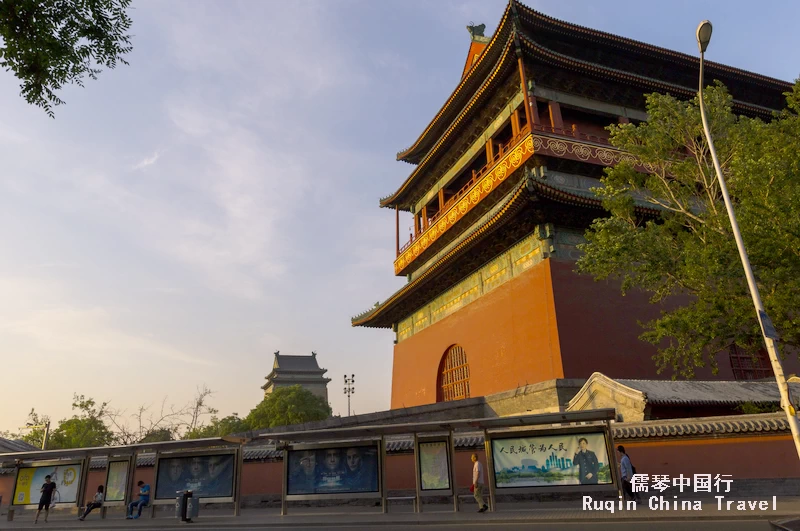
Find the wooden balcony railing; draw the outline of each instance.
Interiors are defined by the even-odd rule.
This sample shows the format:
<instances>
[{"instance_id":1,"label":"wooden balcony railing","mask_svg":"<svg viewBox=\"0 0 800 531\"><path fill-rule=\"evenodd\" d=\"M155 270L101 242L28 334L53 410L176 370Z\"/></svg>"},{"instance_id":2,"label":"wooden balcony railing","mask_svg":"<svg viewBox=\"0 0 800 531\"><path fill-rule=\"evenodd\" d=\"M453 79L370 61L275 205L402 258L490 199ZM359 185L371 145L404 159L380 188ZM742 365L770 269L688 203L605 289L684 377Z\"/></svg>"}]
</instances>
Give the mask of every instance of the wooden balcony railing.
<instances>
[{"instance_id":1,"label":"wooden balcony railing","mask_svg":"<svg viewBox=\"0 0 800 531\"><path fill-rule=\"evenodd\" d=\"M472 178L466 183L440 207L438 212L433 216L427 219L427 223L426 228L434 224L456 203L485 175L507 154L526 136L530 133L529 127L524 126L517 135L505 143L499 145L491 160L478 170L472 170ZM415 240L419 238L424 230L418 234L416 239L412 234L409 239L399 250L398 254L400 254L412 245Z\"/></svg>"}]
</instances>

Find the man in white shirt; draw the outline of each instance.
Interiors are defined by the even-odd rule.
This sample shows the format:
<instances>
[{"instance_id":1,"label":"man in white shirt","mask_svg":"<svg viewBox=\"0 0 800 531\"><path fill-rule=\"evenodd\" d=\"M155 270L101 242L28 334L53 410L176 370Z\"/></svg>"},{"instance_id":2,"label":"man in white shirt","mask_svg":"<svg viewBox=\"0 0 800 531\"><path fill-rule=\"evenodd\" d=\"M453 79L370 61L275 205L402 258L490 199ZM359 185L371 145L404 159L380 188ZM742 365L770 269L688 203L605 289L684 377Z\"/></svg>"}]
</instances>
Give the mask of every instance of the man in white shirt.
<instances>
[{"instance_id":1,"label":"man in white shirt","mask_svg":"<svg viewBox=\"0 0 800 531\"><path fill-rule=\"evenodd\" d=\"M473 469L473 475L472 482L475 501L478 503L479 508L478 512L484 512L488 509L488 505L485 504L483 497L484 480L483 465L478 460L477 454L472 454L471 459L474 464Z\"/></svg>"}]
</instances>

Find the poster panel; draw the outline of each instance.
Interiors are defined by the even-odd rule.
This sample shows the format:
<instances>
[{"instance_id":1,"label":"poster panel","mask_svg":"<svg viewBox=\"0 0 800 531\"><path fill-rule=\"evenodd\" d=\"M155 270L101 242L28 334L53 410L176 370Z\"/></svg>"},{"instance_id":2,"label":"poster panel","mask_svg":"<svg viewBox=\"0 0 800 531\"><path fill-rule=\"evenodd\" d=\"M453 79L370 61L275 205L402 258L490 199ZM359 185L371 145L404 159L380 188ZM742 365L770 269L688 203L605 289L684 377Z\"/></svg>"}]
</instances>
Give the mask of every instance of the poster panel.
<instances>
[{"instance_id":1,"label":"poster panel","mask_svg":"<svg viewBox=\"0 0 800 531\"><path fill-rule=\"evenodd\" d=\"M45 476L50 476L52 482L56 484L56 489L51 497L52 503L73 503L77 502L82 467L80 463L47 466L25 467L19 469L15 486L15 493L12 501L13 505L29 505L38 504L41 497L41 489L45 481Z\"/></svg>"},{"instance_id":2,"label":"poster panel","mask_svg":"<svg viewBox=\"0 0 800 531\"><path fill-rule=\"evenodd\" d=\"M125 501L125 492L127 484L127 478L129 463L128 461L111 461L108 465L107 478L105 488L105 501Z\"/></svg>"},{"instance_id":3,"label":"poster panel","mask_svg":"<svg viewBox=\"0 0 800 531\"><path fill-rule=\"evenodd\" d=\"M611 484L610 462L604 432L564 433L563 434L492 439L492 447L496 488L541 487L576 485L602 485Z\"/></svg>"},{"instance_id":4,"label":"poster panel","mask_svg":"<svg viewBox=\"0 0 800 531\"><path fill-rule=\"evenodd\" d=\"M447 441L438 441L434 442L419 442L420 482L421 490L425 491L432 490L445 490L450 489L449 456Z\"/></svg>"},{"instance_id":5,"label":"poster panel","mask_svg":"<svg viewBox=\"0 0 800 531\"><path fill-rule=\"evenodd\" d=\"M288 451L288 480L287 495L318 494L365 493L379 493L379 465L378 452L375 445L368 446L336 447Z\"/></svg>"},{"instance_id":6,"label":"poster panel","mask_svg":"<svg viewBox=\"0 0 800 531\"><path fill-rule=\"evenodd\" d=\"M230 454L204 455L173 457L159 457L155 499L175 499L177 491L191 490L194 497L205 498L233 497L234 466L235 462L234 455Z\"/></svg>"}]
</instances>

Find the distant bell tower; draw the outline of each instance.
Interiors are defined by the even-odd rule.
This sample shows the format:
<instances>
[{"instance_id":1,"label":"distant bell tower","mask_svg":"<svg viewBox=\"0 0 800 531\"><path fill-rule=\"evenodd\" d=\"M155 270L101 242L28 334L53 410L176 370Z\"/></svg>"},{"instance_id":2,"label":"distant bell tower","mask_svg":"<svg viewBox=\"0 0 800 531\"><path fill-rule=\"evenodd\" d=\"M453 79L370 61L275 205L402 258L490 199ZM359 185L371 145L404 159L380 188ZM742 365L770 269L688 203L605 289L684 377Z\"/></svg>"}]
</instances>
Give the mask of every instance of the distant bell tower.
<instances>
[{"instance_id":1,"label":"distant bell tower","mask_svg":"<svg viewBox=\"0 0 800 531\"><path fill-rule=\"evenodd\" d=\"M311 356L293 355L281 355L279 351L275 351L272 371L265 377L266 383L262 388L266 396L278 388L299 385L303 388L324 399L328 403L327 383L331 380L323 376L328 370L319 367L317 360L317 352L312 352Z\"/></svg>"}]
</instances>

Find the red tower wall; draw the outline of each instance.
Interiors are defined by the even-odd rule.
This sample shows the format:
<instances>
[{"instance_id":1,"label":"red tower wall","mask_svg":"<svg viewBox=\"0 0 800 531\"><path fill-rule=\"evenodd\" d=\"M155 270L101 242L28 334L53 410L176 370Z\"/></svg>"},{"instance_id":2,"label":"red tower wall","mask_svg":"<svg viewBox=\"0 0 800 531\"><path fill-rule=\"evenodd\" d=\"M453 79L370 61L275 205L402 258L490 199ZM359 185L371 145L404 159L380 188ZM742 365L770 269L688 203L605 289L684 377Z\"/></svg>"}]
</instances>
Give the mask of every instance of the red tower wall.
<instances>
[{"instance_id":1,"label":"red tower wall","mask_svg":"<svg viewBox=\"0 0 800 531\"><path fill-rule=\"evenodd\" d=\"M394 351L391 405L392 409L432 403L436 402L439 365L448 348L456 343L465 350L470 370L470 396L481 396L514 388L524 384L565 377L561 362L558 333L556 323L549 260L545 260L449 316L396 345Z\"/></svg>"},{"instance_id":2,"label":"red tower wall","mask_svg":"<svg viewBox=\"0 0 800 531\"><path fill-rule=\"evenodd\" d=\"M673 373L671 367L658 375L653 357L657 352L655 347L639 339L643 329L637 322L646 322L659 316L661 307L649 303L646 293L632 291L622 297L619 282L594 281L592 276L575 274L575 264L571 262L552 262L551 267L553 283L553 289L564 373L567 378L587 378L594 372L600 372L612 378L651 379L670 379ZM727 352L722 352L717 356L718 372L715 376L710 367L695 368L695 380L735 380ZM785 374L800 374L800 362L796 355L789 355L783 364ZM663 308L670 309L684 301L676 300Z\"/></svg>"}]
</instances>

